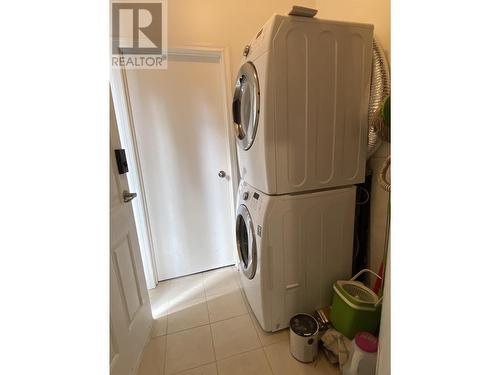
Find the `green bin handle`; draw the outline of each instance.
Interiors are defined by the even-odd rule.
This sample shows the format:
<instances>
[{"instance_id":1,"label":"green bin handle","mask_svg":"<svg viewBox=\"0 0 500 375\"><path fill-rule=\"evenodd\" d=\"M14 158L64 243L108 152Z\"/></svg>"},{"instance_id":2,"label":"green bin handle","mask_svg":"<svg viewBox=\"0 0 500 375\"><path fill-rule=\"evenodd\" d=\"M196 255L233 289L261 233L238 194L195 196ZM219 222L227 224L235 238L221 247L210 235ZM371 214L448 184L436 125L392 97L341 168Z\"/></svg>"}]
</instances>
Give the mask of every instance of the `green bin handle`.
<instances>
[{"instance_id":1,"label":"green bin handle","mask_svg":"<svg viewBox=\"0 0 500 375\"><path fill-rule=\"evenodd\" d=\"M366 272L368 272L372 274L381 280L383 278L373 271L369 269L364 269L360 271L357 274L351 278L350 281L354 281L355 280L361 275ZM375 304L375 306L379 306L377 305L382 301L383 297L383 295Z\"/></svg>"}]
</instances>

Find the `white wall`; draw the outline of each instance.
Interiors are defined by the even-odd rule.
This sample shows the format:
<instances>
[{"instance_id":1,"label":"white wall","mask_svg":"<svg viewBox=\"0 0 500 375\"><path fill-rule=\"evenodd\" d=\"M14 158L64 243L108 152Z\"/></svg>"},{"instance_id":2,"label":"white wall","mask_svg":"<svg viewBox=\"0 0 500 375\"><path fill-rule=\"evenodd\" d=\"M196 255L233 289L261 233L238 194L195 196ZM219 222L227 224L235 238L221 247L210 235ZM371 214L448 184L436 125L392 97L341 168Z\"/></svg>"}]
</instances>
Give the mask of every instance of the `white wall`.
<instances>
[{"instance_id":1,"label":"white wall","mask_svg":"<svg viewBox=\"0 0 500 375\"><path fill-rule=\"evenodd\" d=\"M390 144L384 142L370 160L368 166L372 172L371 197L369 233L368 252L368 267L377 273L383 259L386 239L386 228L389 198L389 194L379 185L378 178L384 162L390 153ZM371 276L371 285L375 283L375 278Z\"/></svg>"},{"instance_id":2,"label":"white wall","mask_svg":"<svg viewBox=\"0 0 500 375\"><path fill-rule=\"evenodd\" d=\"M390 375L391 371L391 365L390 361L391 355L391 272L390 249L390 243L389 241L387 260L387 267L384 288L384 297L382 309L379 337L379 346L376 375Z\"/></svg>"},{"instance_id":3,"label":"white wall","mask_svg":"<svg viewBox=\"0 0 500 375\"><path fill-rule=\"evenodd\" d=\"M294 4L318 9L318 18L370 23L375 25L375 35L379 39L388 58L390 59L390 0L168 0L168 41L170 46L198 45L205 46L228 47L230 55L231 75L232 79L236 75L244 46L252 39L262 26L273 13L287 14Z\"/></svg>"},{"instance_id":4,"label":"white wall","mask_svg":"<svg viewBox=\"0 0 500 375\"><path fill-rule=\"evenodd\" d=\"M168 0L168 40L169 46L191 45L225 47L229 48L231 71L231 80L237 75L244 46L252 39L263 25L274 13L287 14L293 5L298 5L315 8L316 0L187 0Z\"/></svg>"}]
</instances>

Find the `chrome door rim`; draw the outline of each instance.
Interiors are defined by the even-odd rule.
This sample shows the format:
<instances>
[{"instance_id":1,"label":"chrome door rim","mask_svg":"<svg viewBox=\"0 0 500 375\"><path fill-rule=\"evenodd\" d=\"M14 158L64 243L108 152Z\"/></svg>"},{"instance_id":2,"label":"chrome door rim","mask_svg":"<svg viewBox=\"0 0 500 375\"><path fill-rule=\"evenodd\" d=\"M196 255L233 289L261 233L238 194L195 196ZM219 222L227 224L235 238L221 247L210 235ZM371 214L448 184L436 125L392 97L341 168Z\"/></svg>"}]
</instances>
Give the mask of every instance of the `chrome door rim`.
<instances>
[{"instance_id":1,"label":"chrome door rim","mask_svg":"<svg viewBox=\"0 0 500 375\"><path fill-rule=\"evenodd\" d=\"M246 206L244 205L240 205L237 211L236 230L236 238L237 244L238 254L240 261L240 267L243 273L248 279L252 279L255 275L257 266L257 256L255 239L255 235L253 226L253 222ZM248 260L246 266L243 260L241 250L241 242L239 234L239 228L240 220L244 220L243 221L246 227L247 234L248 240Z\"/></svg>"},{"instance_id":2,"label":"chrome door rim","mask_svg":"<svg viewBox=\"0 0 500 375\"><path fill-rule=\"evenodd\" d=\"M254 66L251 62L246 62L239 70L235 86L233 98L233 122L236 138L239 146L245 150L248 150L253 144L258 126L260 110L260 90L257 72ZM249 119L243 118L242 113L248 111L242 111L242 97L245 93L244 87L250 87L251 102L254 105L248 109Z\"/></svg>"}]
</instances>

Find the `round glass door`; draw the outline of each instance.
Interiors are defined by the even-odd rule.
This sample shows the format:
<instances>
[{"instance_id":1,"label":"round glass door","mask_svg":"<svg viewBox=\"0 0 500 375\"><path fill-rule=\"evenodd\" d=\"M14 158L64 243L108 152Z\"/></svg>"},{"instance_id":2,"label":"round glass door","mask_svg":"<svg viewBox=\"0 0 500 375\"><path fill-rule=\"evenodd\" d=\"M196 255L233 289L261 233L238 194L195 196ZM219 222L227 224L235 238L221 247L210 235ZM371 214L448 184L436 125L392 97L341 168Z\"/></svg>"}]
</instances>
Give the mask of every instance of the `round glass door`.
<instances>
[{"instance_id":1,"label":"round glass door","mask_svg":"<svg viewBox=\"0 0 500 375\"><path fill-rule=\"evenodd\" d=\"M233 115L233 122L238 144L245 150L249 149L253 143L256 133L258 124L260 108L260 89L256 69L252 63L247 62L239 70L234 92L232 109Z\"/></svg>"},{"instance_id":2,"label":"round glass door","mask_svg":"<svg viewBox=\"0 0 500 375\"><path fill-rule=\"evenodd\" d=\"M255 275L257 264L257 258L255 237L253 225L249 212L245 205L240 205L237 212L236 229L236 236L238 253L240 260L240 266L242 271L248 279L252 279Z\"/></svg>"}]
</instances>

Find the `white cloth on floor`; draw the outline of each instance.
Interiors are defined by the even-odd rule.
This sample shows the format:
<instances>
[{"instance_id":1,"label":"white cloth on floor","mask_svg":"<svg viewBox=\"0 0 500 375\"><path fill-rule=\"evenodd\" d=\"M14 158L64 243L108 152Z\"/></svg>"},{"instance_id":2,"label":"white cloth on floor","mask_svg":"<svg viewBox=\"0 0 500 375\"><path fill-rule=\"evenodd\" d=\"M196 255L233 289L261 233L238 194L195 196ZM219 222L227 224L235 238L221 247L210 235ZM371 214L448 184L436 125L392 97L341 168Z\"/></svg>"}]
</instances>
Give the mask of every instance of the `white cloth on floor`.
<instances>
[{"instance_id":1,"label":"white cloth on floor","mask_svg":"<svg viewBox=\"0 0 500 375\"><path fill-rule=\"evenodd\" d=\"M334 354L338 359L339 364L344 365L348 361L349 357L350 340L343 335L339 332L334 329L329 329L324 334L321 339L323 343L324 347Z\"/></svg>"}]
</instances>

